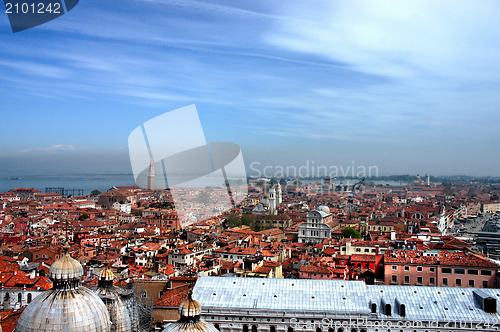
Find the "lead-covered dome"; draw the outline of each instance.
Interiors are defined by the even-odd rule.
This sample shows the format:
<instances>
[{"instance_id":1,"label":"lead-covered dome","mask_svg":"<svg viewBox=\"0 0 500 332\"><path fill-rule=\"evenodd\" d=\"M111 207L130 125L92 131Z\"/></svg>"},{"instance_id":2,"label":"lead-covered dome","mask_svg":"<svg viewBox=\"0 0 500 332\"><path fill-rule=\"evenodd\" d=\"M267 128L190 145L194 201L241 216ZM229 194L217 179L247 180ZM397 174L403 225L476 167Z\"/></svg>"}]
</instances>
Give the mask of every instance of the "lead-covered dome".
<instances>
[{"instance_id":1,"label":"lead-covered dome","mask_svg":"<svg viewBox=\"0 0 500 332\"><path fill-rule=\"evenodd\" d=\"M20 317L16 326L16 332L44 332L52 331L85 332L89 331L102 332L109 332L111 324L108 311L105 305L97 295L87 288L80 285L80 280L83 275L83 268L80 263L69 255L69 246L65 244L63 257L54 263L49 270L49 276L53 282L53 288L38 296L26 307Z\"/></svg>"},{"instance_id":2,"label":"lead-covered dome","mask_svg":"<svg viewBox=\"0 0 500 332\"><path fill-rule=\"evenodd\" d=\"M113 285L113 281L115 277L113 272L109 269L105 268L98 274L98 286L91 289L101 298L101 299L105 304L109 313L112 324L111 327L111 332L130 332L138 330L138 326L137 315L134 311L135 307L128 306L126 302L122 297L126 295L124 290Z\"/></svg>"},{"instance_id":3,"label":"lead-covered dome","mask_svg":"<svg viewBox=\"0 0 500 332\"><path fill-rule=\"evenodd\" d=\"M327 206L323 205L320 206L316 209L319 211L321 211L327 214L330 214L330 210Z\"/></svg>"},{"instance_id":4,"label":"lead-covered dome","mask_svg":"<svg viewBox=\"0 0 500 332\"><path fill-rule=\"evenodd\" d=\"M179 311L180 319L176 322L165 325L163 332L195 332L193 331L202 332L219 332L212 324L200 319L201 311L201 307L198 301L193 300L191 290L188 294L188 299L182 302L179 307Z\"/></svg>"},{"instance_id":5,"label":"lead-covered dome","mask_svg":"<svg viewBox=\"0 0 500 332\"><path fill-rule=\"evenodd\" d=\"M67 253L69 249L69 245L67 243L63 248L65 253L60 259L53 263L49 270L49 277L50 279L64 282L65 281L79 280L84 275L84 271L82 265L78 261L74 259Z\"/></svg>"},{"instance_id":6,"label":"lead-covered dome","mask_svg":"<svg viewBox=\"0 0 500 332\"><path fill-rule=\"evenodd\" d=\"M180 317L193 317L200 316L201 314L201 307L198 301L193 300L190 294L188 298L188 299L182 302L178 309Z\"/></svg>"}]
</instances>

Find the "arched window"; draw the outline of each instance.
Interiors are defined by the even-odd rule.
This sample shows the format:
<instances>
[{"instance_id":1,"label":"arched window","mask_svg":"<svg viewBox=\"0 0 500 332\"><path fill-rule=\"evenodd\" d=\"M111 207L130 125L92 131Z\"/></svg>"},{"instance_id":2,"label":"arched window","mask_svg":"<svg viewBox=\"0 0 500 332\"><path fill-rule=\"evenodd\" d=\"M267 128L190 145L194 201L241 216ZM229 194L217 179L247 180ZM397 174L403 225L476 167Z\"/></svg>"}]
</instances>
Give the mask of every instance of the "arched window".
<instances>
[{"instance_id":1,"label":"arched window","mask_svg":"<svg viewBox=\"0 0 500 332\"><path fill-rule=\"evenodd\" d=\"M31 303L32 299L32 294L30 293L28 293L27 298L27 303Z\"/></svg>"},{"instance_id":2,"label":"arched window","mask_svg":"<svg viewBox=\"0 0 500 332\"><path fill-rule=\"evenodd\" d=\"M220 331L220 329L219 324L214 324L214 326L216 329Z\"/></svg>"},{"instance_id":3,"label":"arched window","mask_svg":"<svg viewBox=\"0 0 500 332\"><path fill-rule=\"evenodd\" d=\"M241 331L245 332L248 332L249 331L248 326L249 325L244 324L243 326L243 330Z\"/></svg>"},{"instance_id":4,"label":"arched window","mask_svg":"<svg viewBox=\"0 0 500 332\"><path fill-rule=\"evenodd\" d=\"M392 315L391 310L392 312L391 308L392 309L390 304L386 304L385 307L385 315L390 316Z\"/></svg>"},{"instance_id":5,"label":"arched window","mask_svg":"<svg viewBox=\"0 0 500 332\"><path fill-rule=\"evenodd\" d=\"M401 304L400 307L400 311L399 313L401 317L405 317L406 315L406 313L405 304Z\"/></svg>"},{"instance_id":6,"label":"arched window","mask_svg":"<svg viewBox=\"0 0 500 332\"><path fill-rule=\"evenodd\" d=\"M21 304L22 300L22 293L18 293L18 302L20 302Z\"/></svg>"},{"instance_id":7,"label":"arched window","mask_svg":"<svg viewBox=\"0 0 500 332\"><path fill-rule=\"evenodd\" d=\"M258 330L257 331L257 326L256 325L252 325L252 332L257 332Z\"/></svg>"},{"instance_id":8,"label":"arched window","mask_svg":"<svg viewBox=\"0 0 500 332\"><path fill-rule=\"evenodd\" d=\"M294 332L293 328L292 327L288 327L287 332Z\"/></svg>"},{"instance_id":9,"label":"arched window","mask_svg":"<svg viewBox=\"0 0 500 332\"><path fill-rule=\"evenodd\" d=\"M274 326L270 326L270 332L276 332L276 327Z\"/></svg>"},{"instance_id":10,"label":"arched window","mask_svg":"<svg viewBox=\"0 0 500 332\"><path fill-rule=\"evenodd\" d=\"M316 327L316 332L322 332L322 329L318 327L317 329Z\"/></svg>"},{"instance_id":11,"label":"arched window","mask_svg":"<svg viewBox=\"0 0 500 332\"><path fill-rule=\"evenodd\" d=\"M3 309L6 310L10 309L10 296L8 292L7 292L4 297L3 305Z\"/></svg>"},{"instance_id":12,"label":"arched window","mask_svg":"<svg viewBox=\"0 0 500 332\"><path fill-rule=\"evenodd\" d=\"M371 306L371 313L376 313L377 311L377 305L376 303L372 303Z\"/></svg>"},{"instance_id":13,"label":"arched window","mask_svg":"<svg viewBox=\"0 0 500 332\"><path fill-rule=\"evenodd\" d=\"M158 298L162 298L161 297L164 293L164 291L159 291L159 295Z\"/></svg>"}]
</instances>

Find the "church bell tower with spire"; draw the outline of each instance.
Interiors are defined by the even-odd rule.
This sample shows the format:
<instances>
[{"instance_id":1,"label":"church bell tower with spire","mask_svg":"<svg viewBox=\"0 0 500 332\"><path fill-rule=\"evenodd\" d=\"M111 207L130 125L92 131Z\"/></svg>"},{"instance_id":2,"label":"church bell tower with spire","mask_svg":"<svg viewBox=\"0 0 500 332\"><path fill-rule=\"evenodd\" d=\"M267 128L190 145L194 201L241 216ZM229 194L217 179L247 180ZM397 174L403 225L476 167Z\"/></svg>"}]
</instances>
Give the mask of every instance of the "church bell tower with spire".
<instances>
[{"instance_id":1,"label":"church bell tower with spire","mask_svg":"<svg viewBox=\"0 0 500 332\"><path fill-rule=\"evenodd\" d=\"M154 170L154 163L152 158L150 158L150 162L148 174L147 183L147 189L152 190L154 190L154 179L155 175Z\"/></svg>"}]
</instances>

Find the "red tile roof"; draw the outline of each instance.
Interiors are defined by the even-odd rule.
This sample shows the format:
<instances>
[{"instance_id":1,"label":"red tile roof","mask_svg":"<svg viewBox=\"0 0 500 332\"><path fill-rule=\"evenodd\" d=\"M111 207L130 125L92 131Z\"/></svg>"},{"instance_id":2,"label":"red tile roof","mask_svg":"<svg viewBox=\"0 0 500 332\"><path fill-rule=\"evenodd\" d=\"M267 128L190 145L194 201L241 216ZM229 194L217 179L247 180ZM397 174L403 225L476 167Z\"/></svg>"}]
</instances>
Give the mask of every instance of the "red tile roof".
<instances>
[{"instance_id":1,"label":"red tile roof","mask_svg":"<svg viewBox=\"0 0 500 332\"><path fill-rule=\"evenodd\" d=\"M167 290L154 304L154 306L177 307L179 307L182 302L188 298L188 292L191 286L190 284L185 284L187 285L183 285Z\"/></svg>"}]
</instances>

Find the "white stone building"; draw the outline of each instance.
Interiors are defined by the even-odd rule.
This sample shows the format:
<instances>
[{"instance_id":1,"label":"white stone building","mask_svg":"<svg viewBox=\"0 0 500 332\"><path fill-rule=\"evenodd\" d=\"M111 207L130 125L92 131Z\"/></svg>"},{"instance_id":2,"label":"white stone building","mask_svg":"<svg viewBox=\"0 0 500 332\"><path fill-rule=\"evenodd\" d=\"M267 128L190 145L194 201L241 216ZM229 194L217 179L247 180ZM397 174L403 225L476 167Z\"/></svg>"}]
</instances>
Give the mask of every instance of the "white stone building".
<instances>
[{"instance_id":1,"label":"white stone building","mask_svg":"<svg viewBox=\"0 0 500 332\"><path fill-rule=\"evenodd\" d=\"M332 219L332 215L328 207L324 206L320 206L315 210L309 211L306 216L307 220L303 223L299 225L298 230L298 243L322 243L324 239L331 239L331 228L328 224Z\"/></svg>"}]
</instances>

